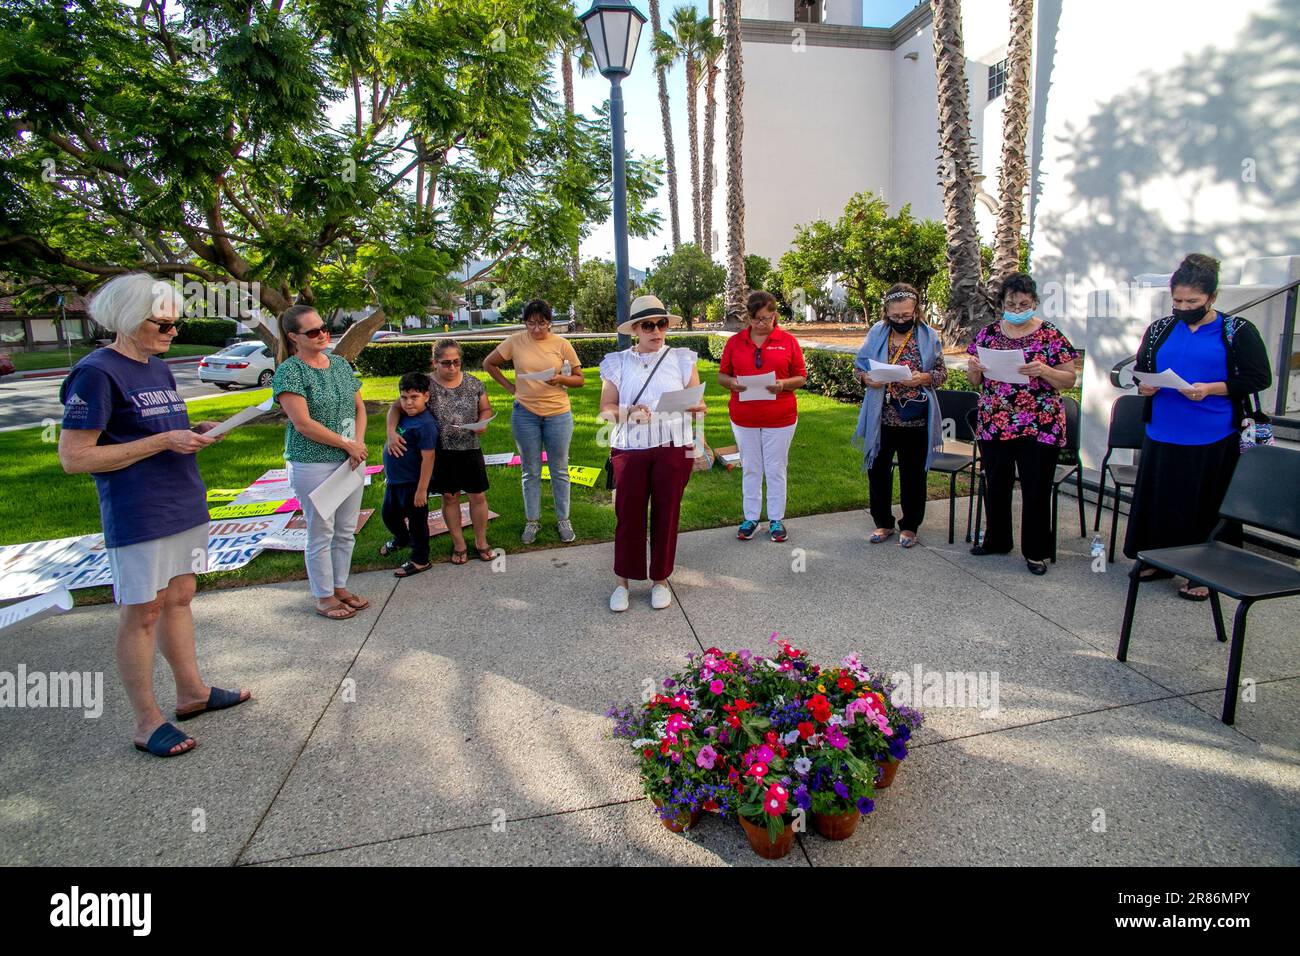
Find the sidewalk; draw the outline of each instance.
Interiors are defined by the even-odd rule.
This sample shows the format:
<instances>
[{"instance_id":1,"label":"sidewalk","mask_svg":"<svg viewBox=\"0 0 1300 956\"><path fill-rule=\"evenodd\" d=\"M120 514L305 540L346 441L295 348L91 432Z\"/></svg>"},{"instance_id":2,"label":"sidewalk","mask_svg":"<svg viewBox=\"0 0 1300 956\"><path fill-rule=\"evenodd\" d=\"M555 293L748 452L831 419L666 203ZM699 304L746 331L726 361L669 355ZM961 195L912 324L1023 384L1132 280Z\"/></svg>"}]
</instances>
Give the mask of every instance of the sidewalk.
<instances>
[{"instance_id":1,"label":"sidewalk","mask_svg":"<svg viewBox=\"0 0 1300 956\"><path fill-rule=\"evenodd\" d=\"M60 368L50 368L13 373L5 377L11 380L28 380L64 377L71 371L71 367L62 367ZM162 360L170 365L197 364L204 356L199 355L186 356L169 359Z\"/></svg>"},{"instance_id":2,"label":"sidewalk","mask_svg":"<svg viewBox=\"0 0 1300 956\"><path fill-rule=\"evenodd\" d=\"M763 647L773 630L824 662L856 650L888 670L992 671L1000 675L1000 713L984 718L974 709L931 707L911 755L852 840L837 844L807 833L782 865L1028 864L1137 865L1297 865L1300 856L1300 677L1294 600L1263 603L1251 612L1243 673L1257 682L1255 703L1241 703L1235 728L1218 720L1228 648L1215 640L1208 606L1178 600L1169 581L1143 588L1128 665L1114 661L1127 578L1123 565L1092 573L1085 541L1071 535L1064 507L1060 559L1044 579L1031 576L1017 556L977 558L946 540L947 507L932 501L918 549L868 545L863 512L792 519L787 543L737 542L729 528L682 535L671 610L651 611L646 587L634 588L629 612L609 613L611 544L508 555L503 574L476 560L399 583L386 572L360 575L350 584L374 606L346 623L314 616L304 582L203 593L194 602L201 663L211 681L253 688L255 702L182 725L201 742L195 753L168 761L140 755L128 744L132 721L112 663L115 608L79 609L6 638L0 670L104 670L105 710L98 720L70 710L0 710L0 864L758 864L737 823L708 817L690 837L668 833L642 798L635 766L601 716L611 701L638 698L645 680L666 676L703 647ZM172 692L159 666L164 711Z\"/></svg>"}]
</instances>

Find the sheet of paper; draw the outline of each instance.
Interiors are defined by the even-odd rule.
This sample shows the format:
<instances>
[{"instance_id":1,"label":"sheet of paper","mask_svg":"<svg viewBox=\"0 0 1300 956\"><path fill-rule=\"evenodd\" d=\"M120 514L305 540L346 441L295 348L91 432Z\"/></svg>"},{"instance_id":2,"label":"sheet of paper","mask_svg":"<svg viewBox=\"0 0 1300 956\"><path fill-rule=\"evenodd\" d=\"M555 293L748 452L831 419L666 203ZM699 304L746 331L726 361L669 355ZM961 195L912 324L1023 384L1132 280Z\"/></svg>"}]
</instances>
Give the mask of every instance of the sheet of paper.
<instances>
[{"instance_id":1,"label":"sheet of paper","mask_svg":"<svg viewBox=\"0 0 1300 956\"><path fill-rule=\"evenodd\" d=\"M1030 378L1016 370L1027 363L1023 349L998 350L978 347L978 361L988 369L982 375L990 380L1016 384L1027 384Z\"/></svg>"},{"instance_id":2,"label":"sheet of paper","mask_svg":"<svg viewBox=\"0 0 1300 956\"><path fill-rule=\"evenodd\" d=\"M1156 373L1140 372L1134 371L1131 376L1140 383L1151 387L1176 389L1180 390L1190 388L1190 384L1185 381L1176 373L1171 370L1167 370Z\"/></svg>"},{"instance_id":3,"label":"sheet of paper","mask_svg":"<svg viewBox=\"0 0 1300 956\"><path fill-rule=\"evenodd\" d=\"M494 466L507 466L512 464L512 460L515 456L509 452L497 453L484 455L484 461L485 465Z\"/></svg>"},{"instance_id":4,"label":"sheet of paper","mask_svg":"<svg viewBox=\"0 0 1300 956\"><path fill-rule=\"evenodd\" d=\"M269 481L256 483L243 491L230 503L233 505L245 505L270 502L283 502L294 497L293 491L289 481L285 478L277 481Z\"/></svg>"},{"instance_id":5,"label":"sheet of paper","mask_svg":"<svg viewBox=\"0 0 1300 956\"><path fill-rule=\"evenodd\" d=\"M353 468L351 461L345 461L323 482L308 496L319 513L323 515L333 515L341 504L358 489L364 486L365 476L361 468Z\"/></svg>"},{"instance_id":6,"label":"sheet of paper","mask_svg":"<svg viewBox=\"0 0 1300 956\"><path fill-rule=\"evenodd\" d=\"M219 423L205 434L211 437L217 437L226 433L233 429L241 426L270 411L273 403L269 397L263 402L243 409L227 419Z\"/></svg>"},{"instance_id":7,"label":"sheet of paper","mask_svg":"<svg viewBox=\"0 0 1300 956\"><path fill-rule=\"evenodd\" d=\"M73 597L66 587L61 585L46 593L0 609L0 634L22 623L31 624L45 617L65 612L73 607Z\"/></svg>"},{"instance_id":8,"label":"sheet of paper","mask_svg":"<svg viewBox=\"0 0 1300 956\"><path fill-rule=\"evenodd\" d=\"M766 389L777 382L775 372L769 372L764 374L736 376L737 382L746 388L739 395L740 402L755 401L776 400L776 395Z\"/></svg>"},{"instance_id":9,"label":"sheet of paper","mask_svg":"<svg viewBox=\"0 0 1300 956\"><path fill-rule=\"evenodd\" d=\"M701 384L694 387L663 393L659 399L653 411L663 413L683 412L688 408L701 404L704 395L705 385Z\"/></svg>"},{"instance_id":10,"label":"sheet of paper","mask_svg":"<svg viewBox=\"0 0 1300 956\"><path fill-rule=\"evenodd\" d=\"M889 383L910 381L914 372L907 366L883 363L870 359L870 377L875 381Z\"/></svg>"},{"instance_id":11,"label":"sheet of paper","mask_svg":"<svg viewBox=\"0 0 1300 956\"><path fill-rule=\"evenodd\" d=\"M489 424L497 415L494 414L488 418L476 422L459 424L453 423L450 426L473 432L480 433L484 432Z\"/></svg>"},{"instance_id":12,"label":"sheet of paper","mask_svg":"<svg viewBox=\"0 0 1300 956\"><path fill-rule=\"evenodd\" d=\"M516 381L525 380L532 380L545 381L550 379L557 374L556 369L548 369L537 372L525 373L516 373Z\"/></svg>"}]
</instances>

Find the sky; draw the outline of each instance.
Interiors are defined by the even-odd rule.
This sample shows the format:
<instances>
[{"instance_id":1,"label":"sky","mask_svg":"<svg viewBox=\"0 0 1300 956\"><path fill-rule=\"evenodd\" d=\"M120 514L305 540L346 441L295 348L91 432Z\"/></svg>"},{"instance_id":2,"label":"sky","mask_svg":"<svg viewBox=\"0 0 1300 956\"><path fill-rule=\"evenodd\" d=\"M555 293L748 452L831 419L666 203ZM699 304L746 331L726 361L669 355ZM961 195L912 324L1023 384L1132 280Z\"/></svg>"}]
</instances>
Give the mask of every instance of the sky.
<instances>
[{"instance_id":1,"label":"sky","mask_svg":"<svg viewBox=\"0 0 1300 956\"><path fill-rule=\"evenodd\" d=\"M651 27L647 0L631 0L647 16L631 75L623 80L626 146L633 154L665 156L657 88L650 49ZM686 89L684 69L679 63L668 72L667 80L678 174L678 195L682 240L691 238L689 155L687 151ZM659 234L645 239L629 238L629 262L634 268L647 269L655 258L670 250L671 228L668 210L668 186L665 178L655 205L661 212L662 228ZM892 26L917 5L916 0L864 0L864 18L866 26ZM588 115L609 96L609 82L597 73L582 78L575 74L575 109ZM596 229L580 246L580 258L613 259L614 239L611 221ZM692 5L701 17L708 15L708 0L688 2L661 0L660 8L665 27L675 8ZM725 141L721 135L715 139L715 160L721 176ZM716 93L720 119L724 109L724 84L719 77ZM589 8L589 2L575 0L575 13L580 14ZM699 120L703 123L704 99L702 88L699 97ZM558 64L555 71L557 87L560 81Z\"/></svg>"}]
</instances>

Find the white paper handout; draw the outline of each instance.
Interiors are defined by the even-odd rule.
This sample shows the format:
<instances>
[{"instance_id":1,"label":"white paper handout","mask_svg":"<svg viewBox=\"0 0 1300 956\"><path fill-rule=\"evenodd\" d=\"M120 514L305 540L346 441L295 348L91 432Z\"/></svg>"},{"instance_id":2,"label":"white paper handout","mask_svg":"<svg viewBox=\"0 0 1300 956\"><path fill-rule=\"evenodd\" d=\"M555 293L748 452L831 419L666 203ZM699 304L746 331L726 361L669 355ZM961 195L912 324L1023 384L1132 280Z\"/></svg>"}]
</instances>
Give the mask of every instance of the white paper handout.
<instances>
[{"instance_id":1,"label":"white paper handout","mask_svg":"<svg viewBox=\"0 0 1300 956\"><path fill-rule=\"evenodd\" d=\"M204 434L210 437L217 437L226 433L233 429L241 426L272 410L273 400L269 398L263 402L243 409L227 419L221 422Z\"/></svg>"},{"instance_id":2,"label":"white paper handout","mask_svg":"<svg viewBox=\"0 0 1300 956\"><path fill-rule=\"evenodd\" d=\"M768 386L777 384L775 372L769 372L765 374L736 376L737 382L746 387L739 395L740 401L752 401L775 400L776 395L767 390Z\"/></svg>"},{"instance_id":3,"label":"white paper handout","mask_svg":"<svg viewBox=\"0 0 1300 956\"><path fill-rule=\"evenodd\" d=\"M310 493L309 498L314 508L323 516L332 516L340 505L358 489L364 486L366 475L363 467L354 468L349 460L343 462L329 477Z\"/></svg>"},{"instance_id":4,"label":"white paper handout","mask_svg":"<svg viewBox=\"0 0 1300 956\"><path fill-rule=\"evenodd\" d=\"M704 383L700 385L679 390L662 393L653 411L661 413L679 413L702 403L705 387Z\"/></svg>"},{"instance_id":5,"label":"white paper handout","mask_svg":"<svg viewBox=\"0 0 1300 956\"><path fill-rule=\"evenodd\" d=\"M983 375L990 380L1018 384L1026 384L1030 381L1029 377L1016 370L1027 363L1023 349L1011 349L1001 350L978 347L978 361L987 368Z\"/></svg>"},{"instance_id":6,"label":"white paper handout","mask_svg":"<svg viewBox=\"0 0 1300 956\"><path fill-rule=\"evenodd\" d=\"M0 609L0 634L21 623L31 624L45 617L71 610L74 602L71 594L66 587L60 585L47 593Z\"/></svg>"},{"instance_id":7,"label":"white paper handout","mask_svg":"<svg viewBox=\"0 0 1300 956\"><path fill-rule=\"evenodd\" d=\"M495 413L486 419L483 419L475 422L463 423L451 423L450 427L454 427L477 433L481 433L485 431L488 425L496 416Z\"/></svg>"},{"instance_id":8,"label":"white paper handout","mask_svg":"<svg viewBox=\"0 0 1300 956\"><path fill-rule=\"evenodd\" d=\"M1181 390L1191 388L1190 384L1185 381L1175 372L1171 370L1165 370L1157 373L1141 372L1133 371L1132 377L1141 384L1151 387L1162 388L1171 388Z\"/></svg>"},{"instance_id":9,"label":"white paper handout","mask_svg":"<svg viewBox=\"0 0 1300 956\"><path fill-rule=\"evenodd\" d=\"M496 466L508 466L514 457L514 453L508 452L483 455L485 465Z\"/></svg>"},{"instance_id":10,"label":"white paper handout","mask_svg":"<svg viewBox=\"0 0 1300 956\"><path fill-rule=\"evenodd\" d=\"M549 380L557 374L553 368L536 372L526 373L516 373L516 381L525 380L537 380L542 381Z\"/></svg>"},{"instance_id":11,"label":"white paper handout","mask_svg":"<svg viewBox=\"0 0 1300 956\"><path fill-rule=\"evenodd\" d=\"M883 363L870 359L870 376L873 381L889 383L910 381L913 375L912 368L902 365Z\"/></svg>"}]
</instances>

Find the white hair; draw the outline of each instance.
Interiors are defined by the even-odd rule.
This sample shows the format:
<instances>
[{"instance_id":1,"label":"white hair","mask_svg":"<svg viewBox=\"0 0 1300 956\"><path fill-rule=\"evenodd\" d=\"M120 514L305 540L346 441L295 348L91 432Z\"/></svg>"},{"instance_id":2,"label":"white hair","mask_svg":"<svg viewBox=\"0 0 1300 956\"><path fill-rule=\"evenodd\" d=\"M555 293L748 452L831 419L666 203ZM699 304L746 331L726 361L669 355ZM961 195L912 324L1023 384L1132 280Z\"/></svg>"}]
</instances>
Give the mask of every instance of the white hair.
<instances>
[{"instance_id":1,"label":"white hair","mask_svg":"<svg viewBox=\"0 0 1300 956\"><path fill-rule=\"evenodd\" d=\"M101 287L90 300L89 309L92 319L104 329L117 334L132 335L145 320L157 316L169 302L175 305L174 317L182 317L184 313L184 300L180 289L169 280L157 279L144 273L130 273L115 277Z\"/></svg>"}]
</instances>

